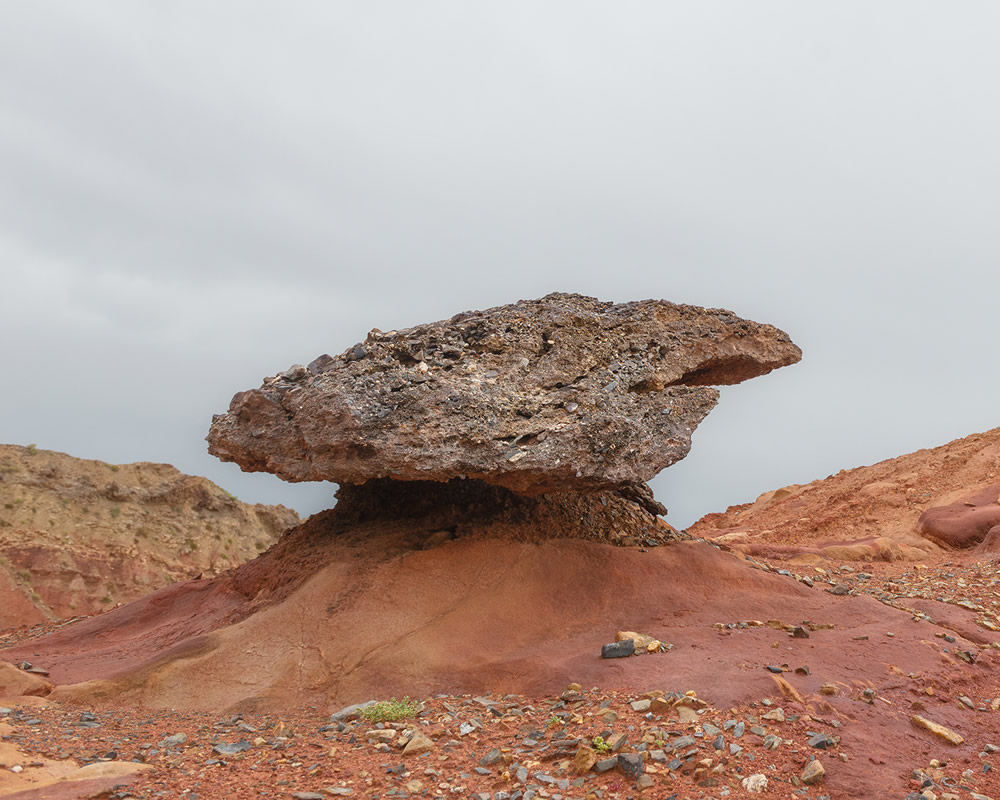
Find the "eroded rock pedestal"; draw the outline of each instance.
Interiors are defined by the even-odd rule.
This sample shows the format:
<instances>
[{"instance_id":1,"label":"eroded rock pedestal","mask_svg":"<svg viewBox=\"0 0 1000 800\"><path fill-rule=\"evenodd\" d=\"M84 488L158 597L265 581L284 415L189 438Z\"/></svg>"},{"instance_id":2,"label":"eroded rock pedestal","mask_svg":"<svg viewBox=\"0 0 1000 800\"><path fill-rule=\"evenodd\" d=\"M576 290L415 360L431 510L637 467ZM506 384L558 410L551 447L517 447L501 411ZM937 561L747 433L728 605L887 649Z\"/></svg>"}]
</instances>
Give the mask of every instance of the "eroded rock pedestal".
<instances>
[{"instance_id":1,"label":"eroded rock pedestal","mask_svg":"<svg viewBox=\"0 0 1000 800\"><path fill-rule=\"evenodd\" d=\"M50 670L62 700L208 708L279 708L290 703L343 705L391 691L412 696L443 691L535 691L578 679L590 685L609 675L599 652L610 630L659 631L694 608L702 643L715 634L709 623L741 613L745 594L754 594L768 618L804 598L804 589L752 571L716 548L687 540L669 548L654 546L681 537L656 516L663 511L644 482L688 452L691 433L719 399L713 384L735 383L799 360L800 352L783 332L721 311L653 301L615 305L576 295L556 294L405 330L372 334L337 357L323 356L234 396L228 413L215 418L208 438L211 452L248 470L268 470L290 481L327 480L340 483L337 508L315 515L258 558L216 579L178 585L29 645ZM640 667L644 684L660 669L675 669L678 659ZM708 680L702 655L692 651L689 665ZM740 586L740 592L718 593L717 585Z\"/></svg>"}]
</instances>

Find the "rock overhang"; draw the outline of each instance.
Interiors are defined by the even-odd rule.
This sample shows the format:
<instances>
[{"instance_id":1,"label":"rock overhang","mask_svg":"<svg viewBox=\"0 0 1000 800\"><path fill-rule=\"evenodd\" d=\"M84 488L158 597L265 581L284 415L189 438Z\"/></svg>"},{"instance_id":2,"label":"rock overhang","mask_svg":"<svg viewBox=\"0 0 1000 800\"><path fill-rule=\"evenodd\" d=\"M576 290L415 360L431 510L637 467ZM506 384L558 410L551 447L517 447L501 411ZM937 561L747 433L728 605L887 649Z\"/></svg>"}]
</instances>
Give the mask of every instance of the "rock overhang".
<instances>
[{"instance_id":1,"label":"rock overhang","mask_svg":"<svg viewBox=\"0 0 1000 800\"><path fill-rule=\"evenodd\" d=\"M306 367L297 365L263 382L262 387L235 394L227 413L215 417L208 438L210 453L247 471L269 471L288 481L328 481L360 485L373 478L446 481L456 478L475 478L522 494L619 489L643 483L688 454L692 432L718 402L717 385L734 384L799 361L802 352L781 329L740 318L732 312L653 300L614 304L579 295L558 293L397 331L374 331L336 357L323 354Z\"/></svg>"}]
</instances>

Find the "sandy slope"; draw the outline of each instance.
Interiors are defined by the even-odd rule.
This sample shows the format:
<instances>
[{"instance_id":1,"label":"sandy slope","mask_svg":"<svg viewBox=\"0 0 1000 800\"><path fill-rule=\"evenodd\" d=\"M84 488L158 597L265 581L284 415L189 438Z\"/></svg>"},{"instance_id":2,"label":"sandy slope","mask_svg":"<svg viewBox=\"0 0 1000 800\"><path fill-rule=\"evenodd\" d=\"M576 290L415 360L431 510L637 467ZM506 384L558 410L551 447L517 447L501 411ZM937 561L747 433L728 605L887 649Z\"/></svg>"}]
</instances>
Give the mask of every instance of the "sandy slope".
<instances>
[{"instance_id":1,"label":"sandy slope","mask_svg":"<svg viewBox=\"0 0 1000 800\"><path fill-rule=\"evenodd\" d=\"M929 530L925 520L941 515L937 509L957 506L971 513L977 508L995 505L1000 493L1000 427L953 441L937 448L921 450L869 466L855 468L806 484L789 486L763 494L753 503L730 507L726 512L708 514L687 530L693 535L710 538L747 554L788 558L803 554L803 563L820 563L808 555L834 560L923 560L947 557L949 541ZM972 530L995 518L981 511L952 525L958 531L970 531L969 536L959 536L965 548L981 543L992 524L972 536Z\"/></svg>"}]
</instances>

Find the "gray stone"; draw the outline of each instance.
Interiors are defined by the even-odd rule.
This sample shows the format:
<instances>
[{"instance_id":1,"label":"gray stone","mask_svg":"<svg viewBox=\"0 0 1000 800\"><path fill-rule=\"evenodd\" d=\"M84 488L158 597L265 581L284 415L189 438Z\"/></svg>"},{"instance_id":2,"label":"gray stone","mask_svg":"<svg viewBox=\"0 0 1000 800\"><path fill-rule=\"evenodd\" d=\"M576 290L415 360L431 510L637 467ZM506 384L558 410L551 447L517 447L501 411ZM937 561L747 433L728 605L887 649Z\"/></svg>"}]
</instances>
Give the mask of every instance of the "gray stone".
<instances>
[{"instance_id":1,"label":"gray stone","mask_svg":"<svg viewBox=\"0 0 1000 800\"><path fill-rule=\"evenodd\" d=\"M637 780L644 770L643 757L642 753L620 753L617 757L618 767L626 777L632 780Z\"/></svg>"},{"instance_id":2,"label":"gray stone","mask_svg":"<svg viewBox=\"0 0 1000 800\"><path fill-rule=\"evenodd\" d=\"M222 755L234 755L247 750L251 749L251 744L245 740L241 740L236 743L220 743L213 746L213 752Z\"/></svg>"},{"instance_id":3,"label":"gray stone","mask_svg":"<svg viewBox=\"0 0 1000 800\"><path fill-rule=\"evenodd\" d=\"M836 742L832 738L825 734L817 733L808 740L808 746L819 749L829 749L835 746Z\"/></svg>"},{"instance_id":4,"label":"gray stone","mask_svg":"<svg viewBox=\"0 0 1000 800\"><path fill-rule=\"evenodd\" d=\"M633 655L635 651L634 641L631 639L625 639L624 641L609 643L602 646L601 656L606 659L627 657Z\"/></svg>"},{"instance_id":5,"label":"gray stone","mask_svg":"<svg viewBox=\"0 0 1000 800\"><path fill-rule=\"evenodd\" d=\"M342 722L358 716L358 712L362 709L375 704L378 701L372 700L347 706L332 714L330 720L334 722Z\"/></svg>"}]
</instances>

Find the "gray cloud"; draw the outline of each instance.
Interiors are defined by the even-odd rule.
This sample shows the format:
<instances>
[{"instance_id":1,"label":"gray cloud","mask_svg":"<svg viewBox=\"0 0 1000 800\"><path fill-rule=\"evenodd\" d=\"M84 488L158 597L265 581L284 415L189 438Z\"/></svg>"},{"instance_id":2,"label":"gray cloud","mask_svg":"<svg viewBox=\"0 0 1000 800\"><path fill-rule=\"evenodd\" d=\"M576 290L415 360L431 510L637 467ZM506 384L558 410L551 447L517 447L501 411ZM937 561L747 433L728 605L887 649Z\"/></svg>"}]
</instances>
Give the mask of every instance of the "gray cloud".
<instances>
[{"instance_id":1,"label":"gray cloud","mask_svg":"<svg viewBox=\"0 0 1000 800\"><path fill-rule=\"evenodd\" d=\"M0 438L112 461L161 460L213 478L247 499L290 502L306 512L328 505L330 487L287 486L268 476L245 476L207 456L202 439L212 414L265 375L360 340L370 327L395 328L559 289L617 300L651 297L722 307L786 328L805 351L803 364L723 392L721 404L696 434L692 454L654 482L677 524L780 485L805 481L996 425L995 317L1000 113L992 99L1000 55L993 42L1000 11L985 1L947 8L935 3L376 3L42 2L7 4L0 29L0 362L8 379L0 400Z\"/></svg>"}]
</instances>

